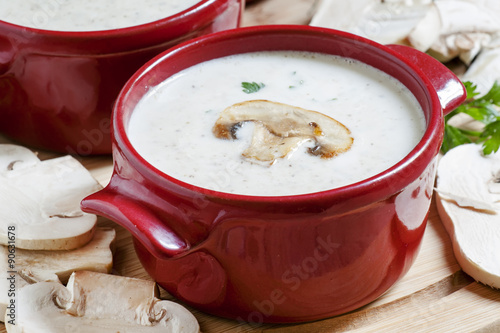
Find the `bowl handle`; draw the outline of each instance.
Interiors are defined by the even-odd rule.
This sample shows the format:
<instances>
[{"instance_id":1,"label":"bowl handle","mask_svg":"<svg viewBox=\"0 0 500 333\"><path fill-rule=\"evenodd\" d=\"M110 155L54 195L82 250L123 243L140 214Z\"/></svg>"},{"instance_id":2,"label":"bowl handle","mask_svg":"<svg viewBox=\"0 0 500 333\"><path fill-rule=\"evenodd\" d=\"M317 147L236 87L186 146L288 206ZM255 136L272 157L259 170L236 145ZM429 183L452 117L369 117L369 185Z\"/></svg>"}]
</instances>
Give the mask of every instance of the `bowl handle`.
<instances>
[{"instance_id":1,"label":"bowl handle","mask_svg":"<svg viewBox=\"0 0 500 333\"><path fill-rule=\"evenodd\" d=\"M457 108L466 98L466 91L464 86L458 77L453 72L440 62L434 58L426 54L411 47L402 45L391 44L387 46L409 60L423 71L424 75L428 77L437 93L443 110L443 114L445 115Z\"/></svg>"},{"instance_id":2,"label":"bowl handle","mask_svg":"<svg viewBox=\"0 0 500 333\"><path fill-rule=\"evenodd\" d=\"M133 200L111 188L109 186L84 198L81 203L81 209L85 212L103 216L117 223L125 228L131 233L133 237L139 241L157 258L169 258L184 252L190 248L189 244L181 238L170 228L146 207L139 202ZM136 223L139 219L141 223Z\"/></svg>"}]
</instances>

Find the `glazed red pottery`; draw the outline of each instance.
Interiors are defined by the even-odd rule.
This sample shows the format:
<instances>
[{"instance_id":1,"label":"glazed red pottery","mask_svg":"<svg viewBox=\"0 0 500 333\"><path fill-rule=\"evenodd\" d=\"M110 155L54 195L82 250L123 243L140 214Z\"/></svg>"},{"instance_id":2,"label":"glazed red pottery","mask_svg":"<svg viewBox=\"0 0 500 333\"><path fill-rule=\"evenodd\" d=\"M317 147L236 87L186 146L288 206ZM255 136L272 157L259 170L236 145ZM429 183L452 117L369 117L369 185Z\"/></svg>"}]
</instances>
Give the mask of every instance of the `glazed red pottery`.
<instances>
[{"instance_id":1,"label":"glazed red pottery","mask_svg":"<svg viewBox=\"0 0 500 333\"><path fill-rule=\"evenodd\" d=\"M113 105L120 90L133 73L154 56L176 44L205 34L239 26L245 0L204 0L189 9L164 19L147 24L115 30L84 32L67 32L40 30L15 25L0 21L0 132L25 145L66 153L87 155L111 153L110 120Z\"/></svg>"},{"instance_id":2,"label":"glazed red pottery","mask_svg":"<svg viewBox=\"0 0 500 333\"><path fill-rule=\"evenodd\" d=\"M178 46L160 55L139 70L128 82L119 96L114 110L112 131L113 141L114 171L108 187L82 200L83 211L104 215L131 231L138 256L146 270L158 284L180 300L203 311L216 315L254 323L274 322L285 323L315 320L345 313L367 304L379 297L409 270L417 254L425 228L432 195L437 158L443 135L443 112L449 112L465 99L465 89L455 75L439 62L420 52L405 46L384 46L348 33L308 26L260 26L215 33ZM237 195L217 192L186 184L155 169L134 150L127 137L128 121L139 99L144 96L148 89L185 68L207 60L228 55L263 50L299 50L319 52L353 58L380 69L401 81L415 95L425 114L427 128L421 141L402 161L376 176L351 185L322 192L291 196L269 197Z\"/></svg>"}]
</instances>

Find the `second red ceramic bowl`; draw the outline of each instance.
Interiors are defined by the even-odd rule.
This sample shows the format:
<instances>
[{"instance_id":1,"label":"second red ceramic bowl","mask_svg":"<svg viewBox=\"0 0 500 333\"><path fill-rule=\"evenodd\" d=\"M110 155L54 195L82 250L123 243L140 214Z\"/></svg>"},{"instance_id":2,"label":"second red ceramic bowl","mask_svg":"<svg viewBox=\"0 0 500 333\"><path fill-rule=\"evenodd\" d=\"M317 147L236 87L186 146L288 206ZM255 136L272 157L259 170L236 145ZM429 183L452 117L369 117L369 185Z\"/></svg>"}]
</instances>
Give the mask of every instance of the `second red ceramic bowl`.
<instances>
[{"instance_id":1,"label":"second red ceramic bowl","mask_svg":"<svg viewBox=\"0 0 500 333\"><path fill-rule=\"evenodd\" d=\"M408 271L417 254L425 228L432 195L436 163L443 136L443 114L458 106L465 98L464 87L454 74L437 61L422 53L403 46L384 46L344 32L305 26L264 26L239 29L212 34L178 46L152 60L131 78L122 91L115 106L113 120L113 144L114 172L108 187L82 200L82 210L108 217L126 228L132 233L138 256L148 273L171 294L190 305L212 314L255 323L309 321L345 313L367 304L379 297ZM127 126L136 104L150 88L187 67L212 59L229 55L264 50L294 50L326 53L355 59L384 71L403 83L414 95L423 109L427 126L425 133L418 144L403 160L381 173L357 183L327 191L302 195L273 197L247 196L212 191L181 182L155 169L135 151L127 136Z\"/></svg>"},{"instance_id":2,"label":"second red ceramic bowl","mask_svg":"<svg viewBox=\"0 0 500 333\"><path fill-rule=\"evenodd\" d=\"M119 92L130 76L155 55L178 43L206 34L239 26L245 0L202 0L194 6L175 15L151 23L116 30L81 32L64 32L33 29L0 21L0 131L24 145L66 153L85 155L111 153L110 128L110 118L113 105Z\"/></svg>"}]
</instances>

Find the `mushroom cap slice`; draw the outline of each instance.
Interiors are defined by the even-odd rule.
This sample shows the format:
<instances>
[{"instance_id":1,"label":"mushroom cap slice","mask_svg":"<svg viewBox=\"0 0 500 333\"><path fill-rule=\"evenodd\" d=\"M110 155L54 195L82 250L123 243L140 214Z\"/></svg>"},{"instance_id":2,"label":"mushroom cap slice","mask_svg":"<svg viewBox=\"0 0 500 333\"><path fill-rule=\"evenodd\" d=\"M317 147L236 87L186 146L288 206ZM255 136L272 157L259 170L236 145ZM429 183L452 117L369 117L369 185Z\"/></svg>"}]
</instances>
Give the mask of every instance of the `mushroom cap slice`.
<instances>
[{"instance_id":1,"label":"mushroom cap slice","mask_svg":"<svg viewBox=\"0 0 500 333\"><path fill-rule=\"evenodd\" d=\"M500 207L498 202L500 198L500 192L497 186L500 167L500 152L486 156L482 155L482 146L475 144L466 144L454 148L447 152L440 160L437 171L436 196L437 209L443 223L451 239L455 256L459 264L464 271L478 281L495 288L500 288Z\"/></svg>"},{"instance_id":2,"label":"mushroom cap slice","mask_svg":"<svg viewBox=\"0 0 500 333\"><path fill-rule=\"evenodd\" d=\"M4 207L0 212L0 244L8 245L8 226L15 226L15 244L17 248L37 250L68 250L82 246L92 239L97 219L95 215L83 213L80 208L80 202L85 196L103 188L77 160L70 156L56 158L39 162L31 160L20 168L16 162L13 168L0 170L0 207ZM12 155L10 160L18 161L20 156Z\"/></svg>"},{"instance_id":3,"label":"mushroom cap slice","mask_svg":"<svg viewBox=\"0 0 500 333\"><path fill-rule=\"evenodd\" d=\"M350 149L353 142L350 131L344 125L332 118L319 112L308 110L302 108L281 103L264 100L251 100L235 104L222 111L213 128L213 133L217 138L226 139L236 139L236 131L243 122L254 122L256 126L253 135L251 145L241 154L246 158L262 162L268 162L272 164L279 158L283 158L295 150L306 141L313 141L315 146L309 149L309 153L324 158L331 158Z\"/></svg>"},{"instance_id":4,"label":"mushroom cap slice","mask_svg":"<svg viewBox=\"0 0 500 333\"><path fill-rule=\"evenodd\" d=\"M15 267L13 267L17 273L15 277L16 289L20 289L26 285L39 282L58 282L67 283L70 276L74 271L83 270L88 270L97 272L108 273L111 271L113 260L113 245L116 235L114 228L101 228L96 229L95 235L91 241L82 247L74 250L66 251L29 250L15 249ZM12 270L8 263L8 255L9 249L4 246L0 246L0 321L3 321L6 308L10 300L8 296L8 291L10 287L10 282L8 279Z\"/></svg>"},{"instance_id":5,"label":"mushroom cap slice","mask_svg":"<svg viewBox=\"0 0 500 333\"><path fill-rule=\"evenodd\" d=\"M49 333L70 332L75 330L79 332L164 332L175 333L179 332L194 333L199 332L199 325L195 317L184 307L174 302L157 299L157 288L154 282L145 280L85 271L80 271L72 274L66 287L60 283L52 282L42 282L24 287L18 292L17 305L20 310L14 326L6 319L6 327L8 332L41 333Z\"/></svg>"}]
</instances>

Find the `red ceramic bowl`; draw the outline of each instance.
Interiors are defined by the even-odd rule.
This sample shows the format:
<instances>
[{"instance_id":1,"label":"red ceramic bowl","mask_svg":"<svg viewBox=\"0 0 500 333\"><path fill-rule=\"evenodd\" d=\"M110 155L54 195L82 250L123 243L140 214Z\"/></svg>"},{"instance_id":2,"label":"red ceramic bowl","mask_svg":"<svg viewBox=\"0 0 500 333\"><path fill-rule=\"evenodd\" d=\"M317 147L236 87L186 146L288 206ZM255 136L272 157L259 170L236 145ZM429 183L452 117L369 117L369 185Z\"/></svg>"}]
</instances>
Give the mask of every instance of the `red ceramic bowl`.
<instances>
[{"instance_id":1,"label":"red ceramic bowl","mask_svg":"<svg viewBox=\"0 0 500 333\"><path fill-rule=\"evenodd\" d=\"M443 137L443 110L448 113L465 99L464 85L447 68L427 55L404 46L383 46L353 35L333 30L304 26L263 26L233 30L209 35L171 49L147 64L127 82L116 103L113 119L113 142L114 172L108 187L82 200L83 211L104 215L128 229L133 235L138 256L148 273L171 294L190 305L216 315L252 322L296 322L314 320L348 312L375 300L407 272L414 260L423 236L432 195L437 156ZM227 55L262 50L301 50L328 53L357 59L390 74L406 85L419 101L425 114L427 128L421 141L402 161L376 176L348 186L311 194L275 197L246 196L217 192L186 184L155 169L134 150L127 137L128 122L136 104L149 88L189 66L211 59Z\"/></svg>"},{"instance_id":2,"label":"red ceramic bowl","mask_svg":"<svg viewBox=\"0 0 500 333\"><path fill-rule=\"evenodd\" d=\"M239 26L245 0L202 0L196 5L180 13L152 23L121 29L87 32L60 32L27 28L0 21L0 131L25 145L67 153L85 155L111 153L110 118L112 107L119 92L130 76L155 55L180 42L209 33Z\"/></svg>"}]
</instances>

